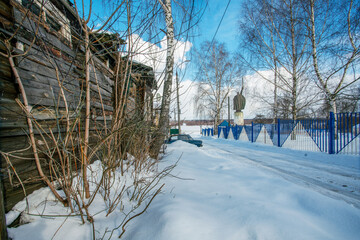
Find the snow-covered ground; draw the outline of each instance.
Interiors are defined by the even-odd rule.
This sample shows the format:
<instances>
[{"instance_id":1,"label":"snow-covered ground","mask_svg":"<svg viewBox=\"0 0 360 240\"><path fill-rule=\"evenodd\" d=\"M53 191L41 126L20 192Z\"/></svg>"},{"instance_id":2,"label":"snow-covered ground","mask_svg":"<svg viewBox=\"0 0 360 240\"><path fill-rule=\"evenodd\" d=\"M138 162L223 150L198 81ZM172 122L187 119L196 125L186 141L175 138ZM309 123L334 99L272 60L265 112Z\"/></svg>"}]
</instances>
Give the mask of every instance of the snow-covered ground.
<instances>
[{"instance_id":1,"label":"snow-covered ground","mask_svg":"<svg viewBox=\"0 0 360 240\"><path fill-rule=\"evenodd\" d=\"M200 137L200 127L182 126L183 131L203 140L204 146L200 148L183 142L175 142L167 147L167 152L160 164L160 168L177 162L177 166L169 177L164 180L166 184L162 194L158 195L145 213L134 220L128 226L123 239L140 240L211 240L272 239L276 240L301 239L359 239L360 233L360 156L332 155L321 153L299 151L240 141L219 139L208 137ZM55 231L60 227L63 234L57 233L53 239L89 239L91 229L90 225L82 225L72 219L57 221L49 217L47 221L32 220L31 227L24 225L8 231L16 239L52 239L54 232L43 230L49 227ZM102 236L101 231L107 223L111 227L118 218L113 216L108 219L102 217L101 222L95 222L95 228L100 225L97 235L100 240ZM112 238L117 239L118 232Z\"/></svg>"},{"instance_id":2,"label":"snow-covered ground","mask_svg":"<svg viewBox=\"0 0 360 240\"><path fill-rule=\"evenodd\" d=\"M180 159L174 174L179 178L172 178L167 181L167 193L158 197L146 215L141 216L128 232L127 239L237 239L358 239L360 232L359 159L355 157L333 156L321 153L307 153L238 141L204 138L204 147L200 149L188 144L180 142L168 147L169 154L163 164Z\"/></svg>"}]
</instances>

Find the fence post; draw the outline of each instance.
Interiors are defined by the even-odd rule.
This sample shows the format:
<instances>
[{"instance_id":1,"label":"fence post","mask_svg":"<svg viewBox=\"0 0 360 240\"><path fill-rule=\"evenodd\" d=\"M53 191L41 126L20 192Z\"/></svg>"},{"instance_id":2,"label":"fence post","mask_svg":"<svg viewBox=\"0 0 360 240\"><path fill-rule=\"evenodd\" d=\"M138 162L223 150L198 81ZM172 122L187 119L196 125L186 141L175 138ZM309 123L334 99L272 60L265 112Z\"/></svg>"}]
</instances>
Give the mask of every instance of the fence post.
<instances>
[{"instance_id":1,"label":"fence post","mask_svg":"<svg viewBox=\"0 0 360 240\"><path fill-rule=\"evenodd\" d=\"M329 154L334 154L335 152L335 147L334 143L335 137L335 117L333 112L330 112L329 125Z\"/></svg>"},{"instance_id":2,"label":"fence post","mask_svg":"<svg viewBox=\"0 0 360 240\"><path fill-rule=\"evenodd\" d=\"M281 147L280 136L281 131L280 130L280 119L278 119L277 124L277 137L278 135L277 143L278 147Z\"/></svg>"},{"instance_id":3,"label":"fence post","mask_svg":"<svg viewBox=\"0 0 360 240\"><path fill-rule=\"evenodd\" d=\"M251 142L254 142L253 137L253 132L254 124L252 121L251 135Z\"/></svg>"}]
</instances>

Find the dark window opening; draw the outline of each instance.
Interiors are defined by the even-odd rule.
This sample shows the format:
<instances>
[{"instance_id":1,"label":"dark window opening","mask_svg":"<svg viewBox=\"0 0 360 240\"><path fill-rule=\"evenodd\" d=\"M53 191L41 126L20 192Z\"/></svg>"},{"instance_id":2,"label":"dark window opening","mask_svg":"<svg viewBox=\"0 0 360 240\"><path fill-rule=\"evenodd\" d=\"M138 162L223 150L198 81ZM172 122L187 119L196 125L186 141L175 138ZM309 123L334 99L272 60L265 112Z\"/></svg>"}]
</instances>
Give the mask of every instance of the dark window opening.
<instances>
[{"instance_id":1,"label":"dark window opening","mask_svg":"<svg viewBox=\"0 0 360 240\"><path fill-rule=\"evenodd\" d=\"M57 32L60 31L61 27L62 26L58 23L51 17L47 15L46 17L46 21L50 26L51 28Z\"/></svg>"},{"instance_id":2,"label":"dark window opening","mask_svg":"<svg viewBox=\"0 0 360 240\"><path fill-rule=\"evenodd\" d=\"M38 16L40 15L40 8L34 1L36 0L22 0L22 5L28 9L33 13Z\"/></svg>"}]
</instances>

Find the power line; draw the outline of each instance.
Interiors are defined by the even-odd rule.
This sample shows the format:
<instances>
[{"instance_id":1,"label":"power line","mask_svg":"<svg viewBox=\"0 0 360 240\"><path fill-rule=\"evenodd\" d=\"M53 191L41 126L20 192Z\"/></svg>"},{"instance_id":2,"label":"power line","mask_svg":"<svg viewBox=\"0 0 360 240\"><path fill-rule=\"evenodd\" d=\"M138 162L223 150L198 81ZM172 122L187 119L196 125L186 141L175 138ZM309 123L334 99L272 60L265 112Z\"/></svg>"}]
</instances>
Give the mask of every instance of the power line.
<instances>
[{"instance_id":1,"label":"power line","mask_svg":"<svg viewBox=\"0 0 360 240\"><path fill-rule=\"evenodd\" d=\"M209 46L209 47L205 55L205 59L211 47L212 46L216 36L223 20L228 8L230 4L231 0L229 0L223 14L221 19L217 27L216 31L213 36L211 43Z\"/></svg>"},{"instance_id":2,"label":"power line","mask_svg":"<svg viewBox=\"0 0 360 240\"><path fill-rule=\"evenodd\" d=\"M219 29L221 25L226 13L229 6L231 2L231 0L229 0L223 14L219 23L215 32L213 36L210 44L208 49L207 50L205 54L205 58L206 58L209 51L211 47L212 46ZM190 85L189 86L184 92L185 93L189 90L196 81L196 80L198 77L197 75L194 80L192 80Z\"/></svg>"},{"instance_id":3,"label":"power line","mask_svg":"<svg viewBox=\"0 0 360 240\"><path fill-rule=\"evenodd\" d=\"M222 16L220 21L214 34L212 38L211 45L210 43L209 47L206 52L205 57L206 58L209 51L211 47L212 46L219 29L224 18L231 1L232 0L229 0ZM196 83L196 79L199 77L197 75L194 80L192 82L188 88L185 92L187 92L192 86L195 81Z\"/></svg>"}]
</instances>

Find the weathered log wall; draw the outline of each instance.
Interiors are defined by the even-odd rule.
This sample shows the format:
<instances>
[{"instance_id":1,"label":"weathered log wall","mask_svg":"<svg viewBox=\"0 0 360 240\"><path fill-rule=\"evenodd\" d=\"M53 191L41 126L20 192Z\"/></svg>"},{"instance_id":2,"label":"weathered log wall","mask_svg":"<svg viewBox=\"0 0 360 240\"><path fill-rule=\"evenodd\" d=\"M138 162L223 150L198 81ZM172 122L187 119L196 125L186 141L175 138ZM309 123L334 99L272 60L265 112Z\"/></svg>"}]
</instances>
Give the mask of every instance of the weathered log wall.
<instances>
[{"instance_id":1,"label":"weathered log wall","mask_svg":"<svg viewBox=\"0 0 360 240\"><path fill-rule=\"evenodd\" d=\"M52 132L57 137L66 135L65 118L67 104L70 121L80 118L72 133L77 134L77 137L83 135L85 115L85 64L84 49L78 21L70 6L61 6L65 1L49 0L55 5L46 8L49 14L57 6L62 12L54 14L53 19L58 15L66 16L63 22L70 24L58 30L52 28L43 17L41 19L21 5L22 0L0 0L0 74L0 151L4 153L10 153L18 157L11 157L10 162L0 154L1 164L1 177L3 181L6 211L10 210L16 203L24 198L24 194L20 182L15 173L17 173L28 194L42 186L30 144L26 114L17 101L23 101L7 57L8 51L4 43L11 37L11 52L15 57L16 69L24 86L30 107L31 116L42 128L35 127L35 136L37 140L39 155L45 171L48 169L47 153L44 147L44 139L41 134ZM91 103L90 146L97 143L99 134L105 122L110 126L114 107L114 74L110 66L115 66L116 55L107 54L96 58L96 52L100 46L94 46L90 70L90 93ZM127 100L125 117L131 119L145 119L153 119L144 115L146 106L150 108L152 104L147 102L152 88L156 87L154 76L151 68L138 63L133 63L131 72L136 73L130 90L117 90L132 92ZM71 36L67 33L71 28ZM62 89L66 99L61 94ZM144 136L139 141L144 142Z\"/></svg>"},{"instance_id":2,"label":"weathered log wall","mask_svg":"<svg viewBox=\"0 0 360 240\"><path fill-rule=\"evenodd\" d=\"M70 44L56 32L45 25L36 23L36 17L26 12L16 1L0 1L0 19L5 19L0 26L2 43L16 31L16 35L11 42L14 48L13 53L21 55L15 58L17 69L24 86L31 109L32 116L41 124L45 130L50 128L55 134L66 134L66 128L58 126L65 111L65 103L60 93L60 89L63 88L70 113L81 112L84 119L84 99L85 95L84 70L83 54L79 42L74 42ZM18 201L25 198L19 181L14 174L14 168L20 177L22 182L26 186L27 194L43 185L39 177L33 158L32 151L30 147L25 113L16 101L16 99L22 100L7 58L0 54L0 151L9 153L15 151L21 158L11 158L11 165L1 156L1 175L3 179L6 211L10 210ZM93 60L95 67L91 66L91 85L92 127L95 127L94 121L103 117L99 94L100 91L106 116L111 116L113 109L112 95L113 83L111 69L94 56ZM0 52L7 54L7 49L0 43ZM26 55L21 56L30 46L32 46ZM45 159L47 155L40 153L40 158ZM37 32L35 44L32 44L36 33ZM76 131L83 131L81 127ZM40 134L36 129L35 133ZM101 120L96 121L101 124ZM38 134L36 139L40 139Z\"/></svg>"}]
</instances>

